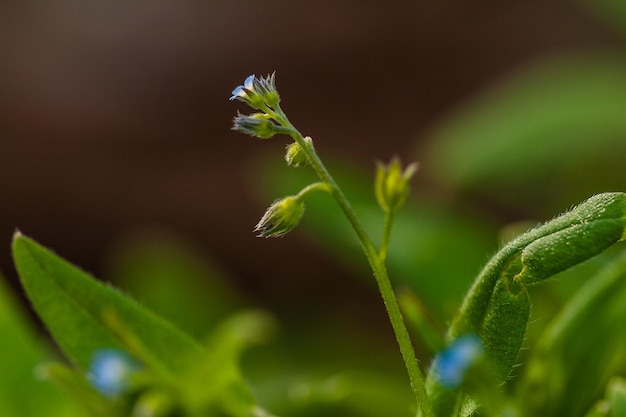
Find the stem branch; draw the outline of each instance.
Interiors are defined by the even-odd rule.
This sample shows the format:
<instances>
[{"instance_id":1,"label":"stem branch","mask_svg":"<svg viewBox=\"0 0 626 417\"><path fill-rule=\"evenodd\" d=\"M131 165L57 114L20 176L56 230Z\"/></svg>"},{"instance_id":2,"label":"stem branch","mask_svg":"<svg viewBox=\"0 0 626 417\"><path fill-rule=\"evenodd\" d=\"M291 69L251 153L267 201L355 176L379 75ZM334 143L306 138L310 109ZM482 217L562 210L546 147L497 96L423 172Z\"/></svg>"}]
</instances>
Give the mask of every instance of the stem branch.
<instances>
[{"instance_id":1,"label":"stem branch","mask_svg":"<svg viewBox=\"0 0 626 417\"><path fill-rule=\"evenodd\" d=\"M304 149L312 167L320 179L329 187L329 191L339 205L355 232L367 258L376 280L402 355L409 376L411 388L418 404L418 409L421 409L425 417L435 417L427 397L423 375L420 369L410 338L389 278L385 262L392 227L395 216L395 211L387 213L380 252L377 251L372 241L364 229L349 202L317 154L314 148L290 122L279 106L272 112L276 121L291 131L290 136Z\"/></svg>"}]
</instances>

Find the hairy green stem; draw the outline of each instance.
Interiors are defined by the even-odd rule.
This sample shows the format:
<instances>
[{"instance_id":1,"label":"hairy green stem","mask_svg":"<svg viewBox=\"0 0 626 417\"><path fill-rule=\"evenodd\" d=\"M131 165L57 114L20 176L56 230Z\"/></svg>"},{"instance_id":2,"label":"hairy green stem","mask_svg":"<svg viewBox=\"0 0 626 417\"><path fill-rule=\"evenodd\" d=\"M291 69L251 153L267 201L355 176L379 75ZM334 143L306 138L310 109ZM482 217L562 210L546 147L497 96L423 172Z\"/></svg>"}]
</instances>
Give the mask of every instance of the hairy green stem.
<instances>
[{"instance_id":1,"label":"hairy green stem","mask_svg":"<svg viewBox=\"0 0 626 417\"><path fill-rule=\"evenodd\" d=\"M396 211L397 210L393 209L385 212L385 219L381 241L379 250L378 255L380 259L384 262L386 260L388 249L390 243L391 233L395 219Z\"/></svg>"},{"instance_id":2,"label":"hairy green stem","mask_svg":"<svg viewBox=\"0 0 626 417\"><path fill-rule=\"evenodd\" d=\"M331 192L331 187L325 182L318 182L311 184L302 189L296 196L297 199L302 199L306 197L308 195L318 191Z\"/></svg>"},{"instance_id":3,"label":"hairy green stem","mask_svg":"<svg viewBox=\"0 0 626 417\"><path fill-rule=\"evenodd\" d=\"M304 149L312 167L322 182L328 185L329 191L339 205L355 232L367 258L376 280L402 355L409 376L411 388L418 404L418 409L421 409L424 417L435 417L427 397L423 374L420 369L411 340L404 321L388 275L385 260L395 213L387 213L380 252L377 251L371 239L365 231L346 197L317 154L311 143L306 141L302 135L290 122L282 110L278 107L271 112L279 123L291 131L290 136Z\"/></svg>"}]
</instances>

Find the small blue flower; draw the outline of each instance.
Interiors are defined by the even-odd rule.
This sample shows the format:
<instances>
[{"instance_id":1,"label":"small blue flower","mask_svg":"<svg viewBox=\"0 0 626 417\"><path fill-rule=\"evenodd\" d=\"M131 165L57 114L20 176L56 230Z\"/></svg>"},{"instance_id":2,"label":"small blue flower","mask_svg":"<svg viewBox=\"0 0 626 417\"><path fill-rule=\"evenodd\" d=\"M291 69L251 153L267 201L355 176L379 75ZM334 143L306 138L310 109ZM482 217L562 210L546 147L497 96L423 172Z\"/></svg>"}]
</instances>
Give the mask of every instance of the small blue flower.
<instances>
[{"instance_id":1,"label":"small blue flower","mask_svg":"<svg viewBox=\"0 0 626 417\"><path fill-rule=\"evenodd\" d=\"M232 92L231 100L238 100L244 102L254 109L261 110L269 108L274 110L280 101L280 98L275 86L275 73L264 77L256 77L254 74L247 77L243 84L235 88Z\"/></svg>"},{"instance_id":2,"label":"small blue flower","mask_svg":"<svg viewBox=\"0 0 626 417\"><path fill-rule=\"evenodd\" d=\"M232 95L230 98L231 101L237 99L243 101L253 91L254 85L255 75L253 74L248 76L242 85L238 86L232 91Z\"/></svg>"},{"instance_id":3,"label":"small blue flower","mask_svg":"<svg viewBox=\"0 0 626 417\"><path fill-rule=\"evenodd\" d=\"M436 356L433 365L435 374L439 382L444 386L451 389L458 388L462 383L465 377L467 370L474 364L481 359L484 353L484 348L481 340L476 334L469 334L460 337L455 340L445 349Z\"/></svg>"},{"instance_id":4,"label":"small blue flower","mask_svg":"<svg viewBox=\"0 0 626 417\"><path fill-rule=\"evenodd\" d=\"M125 352L121 350L108 348L98 350L94 352L88 375L88 379L94 387L98 391L103 395L110 398L118 396L128 388L130 376L139 370L139 365Z\"/></svg>"}]
</instances>

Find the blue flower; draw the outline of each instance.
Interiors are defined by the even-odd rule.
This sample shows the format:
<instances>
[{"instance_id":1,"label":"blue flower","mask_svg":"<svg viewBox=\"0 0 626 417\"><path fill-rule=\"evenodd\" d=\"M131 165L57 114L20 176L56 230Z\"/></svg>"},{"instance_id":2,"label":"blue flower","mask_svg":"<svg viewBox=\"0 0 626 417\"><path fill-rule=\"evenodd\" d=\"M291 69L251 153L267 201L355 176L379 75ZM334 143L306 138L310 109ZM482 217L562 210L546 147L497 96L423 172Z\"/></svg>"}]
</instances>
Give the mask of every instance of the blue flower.
<instances>
[{"instance_id":1,"label":"blue flower","mask_svg":"<svg viewBox=\"0 0 626 417\"><path fill-rule=\"evenodd\" d=\"M88 379L95 389L105 396L110 398L118 396L128 388L130 376L138 371L139 365L122 350L106 348L98 350L94 352L88 375Z\"/></svg>"},{"instance_id":2,"label":"blue flower","mask_svg":"<svg viewBox=\"0 0 626 417\"><path fill-rule=\"evenodd\" d=\"M269 108L275 110L281 100L275 86L275 73L265 77L258 78L254 74L247 77L243 84L235 88L232 92L231 100L238 100L244 102L254 109L260 110Z\"/></svg>"},{"instance_id":3,"label":"blue flower","mask_svg":"<svg viewBox=\"0 0 626 417\"><path fill-rule=\"evenodd\" d=\"M231 101L237 99L241 101L245 101L249 94L253 92L255 76L253 73L252 75L248 76L242 85L238 86L232 91L232 95L230 98Z\"/></svg>"},{"instance_id":4,"label":"blue flower","mask_svg":"<svg viewBox=\"0 0 626 417\"><path fill-rule=\"evenodd\" d=\"M452 389L458 388L462 383L468 369L482 358L484 353L484 348L481 340L476 334L468 334L455 339L450 345L436 356L433 364L435 376L441 384L446 387Z\"/></svg>"}]
</instances>

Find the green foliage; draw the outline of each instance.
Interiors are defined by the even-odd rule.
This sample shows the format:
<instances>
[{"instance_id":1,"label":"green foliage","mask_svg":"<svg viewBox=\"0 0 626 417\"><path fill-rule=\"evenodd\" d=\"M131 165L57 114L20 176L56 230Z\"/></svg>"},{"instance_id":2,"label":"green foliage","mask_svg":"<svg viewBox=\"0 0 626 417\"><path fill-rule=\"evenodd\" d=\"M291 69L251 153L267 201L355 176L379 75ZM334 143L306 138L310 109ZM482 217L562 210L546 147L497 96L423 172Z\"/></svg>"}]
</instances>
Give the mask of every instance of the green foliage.
<instances>
[{"instance_id":1,"label":"green foliage","mask_svg":"<svg viewBox=\"0 0 626 417\"><path fill-rule=\"evenodd\" d=\"M540 202L550 210L556 210L564 202L578 201L600 190L623 189L625 185L623 171L623 156L626 152L626 119L623 114L626 103L626 63L622 53L583 53L552 58L538 63L506 78L496 85L484 91L430 132L427 151L423 165L425 170L448 187L479 192L513 210Z\"/></svg>"},{"instance_id":2,"label":"green foliage","mask_svg":"<svg viewBox=\"0 0 626 417\"><path fill-rule=\"evenodd\" d=\"M2 339L0 346L0 415L5 416L36 417L43 416L59 417L75 415L80 411L65 393L61 391L58 387L46 380L41 364L52 359L53 355L43 340L35 334L27 319L22 314L4 281L0 279L0 332Z\"/></svg>"},{"instance_id":3,"label":"green foliage","mask_svg":"<svg viewBox=\"0 0 626 417\"><path fill-rule=\"evenodd\" d=\"M175 373L192 365L189 361L191 356L201 354L202 347L170 324L146 310L111 287L100 283L81 270L73 266L28 238L18 233L13 240L13 253L17 269L26 292L34 307L65 354L79 369L88 370L94 351L103 347L125 348L118 331L114 329L113 320L120 320L144 350L152 365L168 373Z\"/></svg>"},{"instance_id":4,"label":"green foliage","mask_svg":"<svg viewBox=\"0 0 626 417\"><path fill-rule=\"evenodd\" d=\"M587 409L609 380L612 375L626 371L626 360L623 354L626 349L626 336L623 331L623 318L626 313L626 288L623 283L626 276L626 254L622 253L587 281L541 334L529 358L519 389L519 396L527 399L526 404L531 413L540 410L545 416L579 415ZM579 375L585 375L583 385Z\"/></svg>"},{"instance_id":5,"label":"green foliage","mask_svg":"<svg viewBox=\"0 0 626 417\"><path fill-rule=\"evenodd\" d=\"M496 249L491 237L495 231L495 227L482 218L470 218L462 213L462 207L452 207L444 201L418 195L407 201L405 209L398 212L395 218L394 234L388 251L387 262L396 282L410 287L433 316L442 322L452 315L474 277L476 266L484 262L485 256ZM338 262L355 271L365 279L369 277L357 255L357 242L343 216L330 199L319 196L311 196L307 201L308 211L317 215L303 217L302 225L308 235L314 238L331 256L335 256ZM377 235L383 227L381 210L372 194L373 176L363 172L344 161L329 164L356 212L362 220L365 230L371 235ZM285 168L276 165L274 160L261 160L261 168L267 173L259 187L269 195L278 192L284 194L303 187L311 181L311 176L300 170L286 174ZM454 254L454 262L446 262L444 254Z\"/></svg>"},{"instance_id":6,"label":"green foliage","mask_svg":"<svg viewBox=\"0 0 626 417\"><path fill-rule=\"evenodd\" d=\"M469 417L484 416L597 416L626 417L626 338L622 325L626 312L626 256L623 252L626 235L626 194L619 192L597 194L564 214L512 239L493 255L461 302L476 267L493 247L493 233L500 225L487 216L453 204L458 201L424 195L408 199L409 181L417 166L402 167L397 160L378 168L373 189L369 177L342 164L333 177L315 150L312 139L301 134L282 111L274 74L266 77L249 76L230 98L250 105L257 113L235 116L233 129L263 139L282 133L294 139L287 149L287 166L309 168L315 175L266 169L270 189L288 196L274 201L256 228L265 237L283 236L300 225L347 265L362 273L366 263L347 255L360 248L378 286L411 383L383 358L360 352L372 336L332 317L314 317L319 328L296 318L285 327L283 345L244 356L249 347L266 342L276 331L275 319L262 310L240 310L243 300L202 261L174 245L144 244L126 249L112 266L112 274L158 312L193 332L193 336L19 233L14 237L13 256L25 293L69 364L49 362L54 356L35 338L0 282L0 332L11 342L0 345L0 385L19 389L0 391L0 416L272 417L259 403L290 417L382 416ZM433 130L425 162L426 172L447 189L482 194L504 206L532 213L538 197L544 199L543 209L561 208L599 189L624 189L623 160L626 131L626 61L616 54L606 53L562 58L544 63L499 85ZM407 286L399 298L407 321L435 355L424 379L388 275ZM602 15L623 13L623 7L601 2L590 5ZM93 359L104 351L115 360L103 375ZM66 393L31 376L35 368L38 376L56 382ZM358 346L354 352L338 346L340 339ZM313 215L303 217L305 200ZM323 345L331 346L325 356L318 352ZM312 194L324 190L324 199Z\"/></svg>"},{"instance_id":7,"label":"green foliage","mask_svg":"<svg viewBox=\"0 0 626 417\"><path fill-rule=\"evenodd\" d=\"M273 321L267 314L260 312L242 313L232 316L214 329L204 346L158 316L152 313L115 289L101 283L20 233L15 236L13 247L16 266L29 299L64 353L76 365L75 369L58 364L47 365L41 370L47 377L57 382L87 406L93 416L136 415L169 415L180 412L190 416L202 416L220 413L238 417L250 416L255 408L253 396L239 371L239 361L245 347L264 341L273 327ZM123 349L131 353L143 366L131 380L129 397L107 399L89 384L86 378L99 371L92 369L94 353L111 348Z\"/></svg>"},{"instance_id":8,"label":"green foliage","mask_svg":"<svg viewBox=\"0 0 626 417\"><path fill-rule=\"evenodd\" d=\"M226 280L217 264L209 259L190 243L175 234L153 230L143 230L120 239L114 246L106 262L106 278L115 283L123 283L125 292L139 298L141 303L156 313L184 330L196 339L202 339L223 319L248 304L231 284L232 280Z\"/></svg>"}]
</instances>

